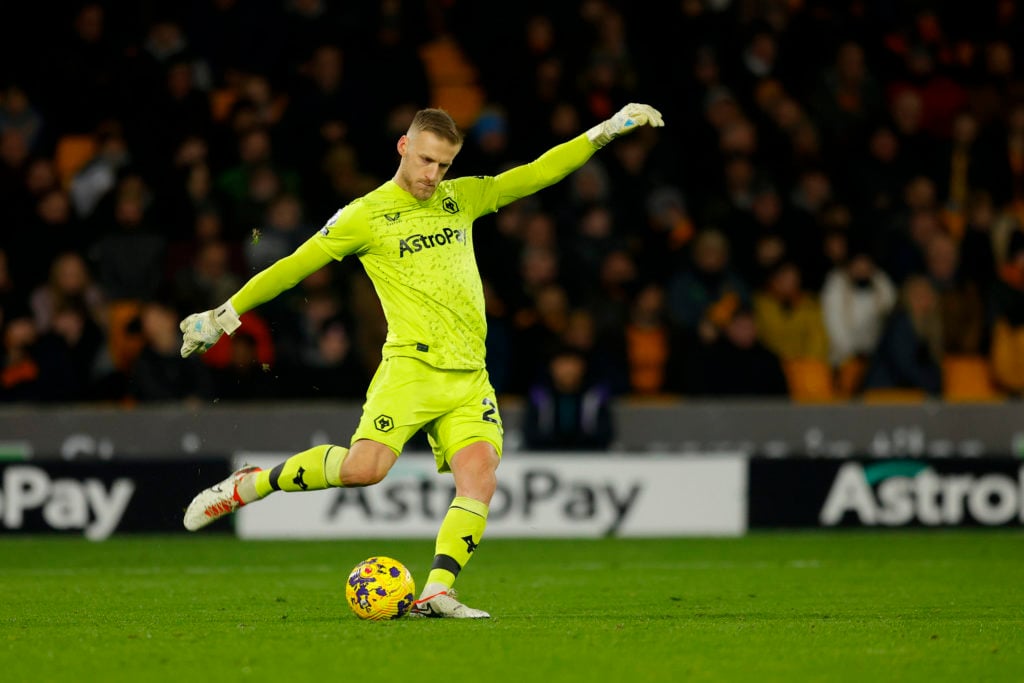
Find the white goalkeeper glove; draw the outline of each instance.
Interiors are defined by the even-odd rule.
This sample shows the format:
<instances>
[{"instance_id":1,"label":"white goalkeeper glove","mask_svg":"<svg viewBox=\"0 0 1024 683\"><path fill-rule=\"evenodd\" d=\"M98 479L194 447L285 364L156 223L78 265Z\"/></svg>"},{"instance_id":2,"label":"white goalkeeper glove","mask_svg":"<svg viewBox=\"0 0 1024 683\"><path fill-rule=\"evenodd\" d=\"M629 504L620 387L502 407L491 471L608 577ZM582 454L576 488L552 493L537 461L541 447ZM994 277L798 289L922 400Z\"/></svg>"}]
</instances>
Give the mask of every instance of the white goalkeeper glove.
<instances>
[{"instance_id":1,"label":"white goalkeeper glove","mask_svg":"<svg viewBox=\"0 0 1024 683\"><path fill-rule=\"evenodd\" d=\"M197 352L204 353L216 343L224 333L231 335L240 327L241 323L239 316L230 301L216 309L190 315L181 322L179 327L183 335L183 343L181 349L181 357L186 358Z\"/></svg>"},{"instance_id":2,"label":"white goalkeeper glove","mask_svg":"<svg viewBox=\"0 0 1024 683\"><path fill-rule=\"evenodd\" d=\"M592 144L599 148L603 147L617 137L626 134L643 125L649 125L653 127L662 127L664 123L660 112L647 104L629 103L611 117L587 131L587 135Z\"/></svg>"}]
</instances>

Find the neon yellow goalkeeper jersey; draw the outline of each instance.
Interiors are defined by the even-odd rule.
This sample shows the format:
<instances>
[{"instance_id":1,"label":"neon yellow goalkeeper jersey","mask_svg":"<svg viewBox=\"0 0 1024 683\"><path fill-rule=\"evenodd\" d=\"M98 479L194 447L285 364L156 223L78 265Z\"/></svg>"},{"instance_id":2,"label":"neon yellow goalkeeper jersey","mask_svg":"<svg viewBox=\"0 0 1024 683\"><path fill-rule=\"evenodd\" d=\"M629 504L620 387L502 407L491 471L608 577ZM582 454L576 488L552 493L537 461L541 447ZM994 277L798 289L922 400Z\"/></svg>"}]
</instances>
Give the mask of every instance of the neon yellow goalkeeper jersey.
<instances>
[{"instance_id":1,"label":"neon yellow goalkeeper jersey","mask_svg":"<svg viewBox=\"0 0 1024 683\"><path fill-rule=\"evenodd\" d=\"M442 181L430 199L419 201L391 180L349 204L332 216L314 239L336 261L353 254L360 259L379 296L389 328L382 356L411 356L442 369L479 369L485 366L486 323L483 290L473 248L473 220L558 181L587 161L595 150L584 134L549 151L535 161L494 176L466 177Z\"/></svg>"}]
</instances>

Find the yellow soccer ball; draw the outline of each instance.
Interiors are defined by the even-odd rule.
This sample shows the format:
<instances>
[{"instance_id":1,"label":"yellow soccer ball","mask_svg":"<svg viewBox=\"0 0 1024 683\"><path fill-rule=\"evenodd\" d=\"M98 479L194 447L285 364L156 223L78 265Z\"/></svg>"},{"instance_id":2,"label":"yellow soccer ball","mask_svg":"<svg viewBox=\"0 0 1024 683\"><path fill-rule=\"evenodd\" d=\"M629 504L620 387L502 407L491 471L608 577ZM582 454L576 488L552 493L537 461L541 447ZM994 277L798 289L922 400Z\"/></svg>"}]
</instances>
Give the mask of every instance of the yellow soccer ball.
<instances>
[{"instance_id":1,"label":"yellow soccer ball","mask_svg":"<svg viewBox=\"0 0 1024 683\"><path fill-rule=\"evenodd\" d=\"M348 577L346 585L346 598L351 609L360 619L373 620L397 619L405 615L411 607L415 598L415 583L411 573L401 562L389 557L375 556L361 562L353 568Z\"/></svg>"}]
</instances>

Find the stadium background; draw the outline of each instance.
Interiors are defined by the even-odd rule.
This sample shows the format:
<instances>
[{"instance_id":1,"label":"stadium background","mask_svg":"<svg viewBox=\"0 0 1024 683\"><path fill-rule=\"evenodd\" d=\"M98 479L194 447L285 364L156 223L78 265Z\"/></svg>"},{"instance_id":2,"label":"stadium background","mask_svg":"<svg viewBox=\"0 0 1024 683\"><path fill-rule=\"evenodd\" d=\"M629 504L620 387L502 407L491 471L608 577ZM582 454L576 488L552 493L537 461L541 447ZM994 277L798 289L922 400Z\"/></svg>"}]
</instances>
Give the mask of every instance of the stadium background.
<instances>
[{"instance_id":1,"label":"stadium background","mask_svg":"<svg viewBox=\"0 0 1024 683\"><path fill-rule=\"evenodd\" d=\"M478 222L474 239L488 298L490 371L500 394L510 453L658 462L680 456L711 463L743 459L729 534L764 525L812 526L843 462L914 459L941 483L946 475L986 484L959 494L965 514L930 521L926 510L901 523L1019 525L1024 498L1015 459L1024 452L1019 400L1024 384L1024 94L1015 53L1024 24L1015 3L740 1L515 3L431 2L111 2L3 8L0 72L0 323L3 327L0 433L5 475L4 531L83 531L99 521L87 508L83 523L46 513L54 481L103 481L113 497L123 477L138 491L170 480L165 468L178 464L181 502L243 452L287 454L314 441L347 439L384 335L379 306L355 259L324 269L281 298L243 316L243 329L200 359L180 360L178 319L220 303L254 272L293 249L341 205L390 177L397 159L393 144L419 106L445 106L468 133L453 174L490 174L528 160L636 100L660 108L668 125L621 139L564 182ZM148 508L123 518L123 531L177 528L177 512L146 494ZM553 383L548 360L569 351L585 360L586 374L573 387ZM599 401L598 417L552 432L543 412L553 401L571 418L585 401ZM867 477L874 491L890 476L918 476L920 468ZM844 523L881 523L861 506ZM580 477L569 460L560 477Z\"/></svg>"}]
</instances>

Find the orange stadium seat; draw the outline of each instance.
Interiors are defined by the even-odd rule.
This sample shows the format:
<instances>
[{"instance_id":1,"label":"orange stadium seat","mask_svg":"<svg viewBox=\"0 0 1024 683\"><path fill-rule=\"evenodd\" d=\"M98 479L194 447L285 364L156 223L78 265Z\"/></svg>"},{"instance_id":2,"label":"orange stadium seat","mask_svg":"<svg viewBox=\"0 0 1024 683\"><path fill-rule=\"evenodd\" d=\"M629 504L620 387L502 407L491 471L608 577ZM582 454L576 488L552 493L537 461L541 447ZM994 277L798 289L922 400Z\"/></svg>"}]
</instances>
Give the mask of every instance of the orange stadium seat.
<instances>
[{"instance_id":1,"label":"orange stadium seat","mask_svg":"<svg viewBox=\"0 0 1024 683\"><path fill-rule=\"evenodd\" d=\"M835 388L831 369L827 362L813 358L788 359L783 364L791 399L797 402L830 402L838 398Z\"/></svg>"},{"instance_id":2,"label":"orange stadium seat","mask_svg":"<svg viewBox=\"0 0 1024 683\"><path fill-rule=\"evenodd\" d=\"M991 367L986 356L970 354L950 354L943 358L943 399L950 401L970 402L975 401L998 401L1004 397L995 385Z\"/></svg>"},{"instance_id":3,"label":"orange stadium seat","mask_svg":"<svg viewBox=\"0 0 1024 683\"><path fill-rule=\"evenodd\" d=\"M75 174L95 156L99 145L93 136L84 134L69 134L60 137L57 141L54 158L55 166L62 183L65 187L69 186Z\"/></svg>"},{"instance_id":4,"label":"orange stadium seat","mask_svg":"<svg viewBox=\"0 0 1024 683\"><path fill-rule=\"evenodd\" d=\"M131 333L131 327L134 320L138 318L142 308L142 302L138 300L117 300L109 303L107 310L109 333L108 343L110 355L114 366L120 371L127 372L141 353L144 343L140 335Z\"/></svg>"},{"instance_id":5,"label":"orange stadium seat","mask_svg":"<svg viewBox=\"0 0 1024 683\"><path fill-rule=\"evenodd\" d=\"M926 391L920 389L906 388L869 388L863 390L860 395L861 401L866 404L883 404L887 405L894 404L909 404L922 403L927 399L928 395Z\"/></svg>"},{"instance_id":6,"label":"orange stadium seat","mask_svg":"<svg viewBox=\"0 0 1024 683\"><path fill-rule=\"evenodd\" d=\"M456 42L447 37L442 37L423 46L420 51L420 56L426 70L431 89L432 105L447 110L460 127L469 128L475 123L485 103L485 95L483 89L479 86L477 70L465 56Z\"/></svg>"}]
</instances>

